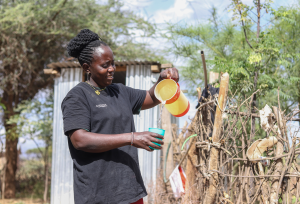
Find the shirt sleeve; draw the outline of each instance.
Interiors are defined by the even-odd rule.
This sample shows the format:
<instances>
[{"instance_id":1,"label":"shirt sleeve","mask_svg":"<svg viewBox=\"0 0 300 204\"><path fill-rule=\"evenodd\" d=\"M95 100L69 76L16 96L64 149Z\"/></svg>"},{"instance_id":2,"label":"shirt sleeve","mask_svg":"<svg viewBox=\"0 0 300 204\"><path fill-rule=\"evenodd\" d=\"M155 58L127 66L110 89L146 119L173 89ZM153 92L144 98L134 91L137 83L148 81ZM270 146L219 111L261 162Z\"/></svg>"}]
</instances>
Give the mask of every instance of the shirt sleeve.
<instances>
[{"instance_id":1,"label":"shirt sleeve","mask_svg":"<svg viewBox=\"0 0 300 204\"><path fill-rule=\"evenodd\" d=\"M66 136L68 136L68 132L72 130L79 129L84 129L88 131L90 131L91 130L90 125L90 108L87 101L85 97L75 93L71 93L73 94L68 94L63 101L61 105L62 112L63 116L64 132Z\"/></svg>"},{"instance_id":2,"label":"shirt sleeve","mask_svg":"<svg viewBox=\"0 0 300 204\"><path fill-rule=\"evenodd\" d=\"M124 86L126 90L129 97L131 107L133 115L134 114L139 114L143 104L146 97L147 92L146 90L142 90L136 89L130 87Z\"/></svg>"}]
</instances>

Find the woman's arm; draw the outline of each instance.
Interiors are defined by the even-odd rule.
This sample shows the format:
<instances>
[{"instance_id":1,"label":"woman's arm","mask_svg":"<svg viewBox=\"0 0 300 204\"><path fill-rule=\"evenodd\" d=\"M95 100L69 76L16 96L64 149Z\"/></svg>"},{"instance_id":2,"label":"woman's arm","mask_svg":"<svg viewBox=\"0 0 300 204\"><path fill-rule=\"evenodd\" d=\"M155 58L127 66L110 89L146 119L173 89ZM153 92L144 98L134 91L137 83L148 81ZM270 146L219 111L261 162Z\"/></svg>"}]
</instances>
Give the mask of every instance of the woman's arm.
<instances>
[{"instance_id":1,"label":"woman's arm","mask_svg":"<svg viewBox=\"0 0 300 204\"><path fill-rule=\"evenodd\" d=\"M170 78L176 81L177 82L179 81L179 77L178 70L175 68L169 68L160 73L160 76L156 83L147 91L146 97L142 106L142 110L148 109L153 107L161 103L160 102L157 98L156 98L154 94L154 90L156 86L161 80L165 79Z\"/></svg>"},{"instance_id":2,"label":"woman's arm","mask_svg":"<svg viewBox=\"0 0 300 204\"><path fill-rule=\"evenodd\" d=\"M70 131L69 136L72 143L75 149L80 150L85 152L96 153L105 152L117 148L131 144L132 137L132 133L116 134L102 134L92 133L82 129L78 129L73 131ZM155 137L163 139L163 136L156 133L148 132L135 132L133 139L133 146L138 148L142 148L149 151L154 151L149 148L150 146L156 149L161 149L162 147L154 144L153 142L163 145L163 142Z\"/></svg>"}]
</instances>

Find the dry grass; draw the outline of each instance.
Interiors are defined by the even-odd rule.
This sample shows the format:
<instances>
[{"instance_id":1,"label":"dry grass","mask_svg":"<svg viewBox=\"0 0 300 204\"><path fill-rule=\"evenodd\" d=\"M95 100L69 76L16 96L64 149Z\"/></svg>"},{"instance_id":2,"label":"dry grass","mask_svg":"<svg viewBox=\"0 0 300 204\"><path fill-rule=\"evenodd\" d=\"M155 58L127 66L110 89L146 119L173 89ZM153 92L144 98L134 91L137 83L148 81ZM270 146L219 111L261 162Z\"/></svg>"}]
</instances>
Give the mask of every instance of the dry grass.
<instances>
[{"instance_id":1,"label":"dry grass","mask_svg":"<svg viewBox=\"0 0 300 204\"><path fill-rule=\"evenodd\" d=\"M45 203L40 199L36 199L24 198L22 199L2 199L0 200L0 204L47 204L49 203Z\"/></svg>"},{"instance_id":2,"label":"dry grass","mask_svg":"<svg viewBox=\"0 0 300 204\"><path fill-rule=\"evenodd\" d=\"M170 182L164 183L162 175L157 178L155 185L154 183L149 184L147 187L148 196L144 199L144 203L147 204L194 204L199 203L199 200L197 190L197 183L194 183L196 184L190 186L186 191L185 195L182 195L182 197L178 199L175 198L172 191L170 184Z\"/></svg>"},{"instance_id":3,"label":"dry grass","mask_svg":"<svg viewBox=\"0 0 300 204\"><path fill-rule=\"evenodd\" d=\"M161 203L167 204L171 204L170 199L172 199L173 195L174 194L169 191L170 189L165 188L167 187L164 183L162 177L158 177L160 178L157 178L156 183L150 183L147 187L148 196L145 198L144 199L144 203L147 204L163 204Z\"/></svg>"}]
</instances>

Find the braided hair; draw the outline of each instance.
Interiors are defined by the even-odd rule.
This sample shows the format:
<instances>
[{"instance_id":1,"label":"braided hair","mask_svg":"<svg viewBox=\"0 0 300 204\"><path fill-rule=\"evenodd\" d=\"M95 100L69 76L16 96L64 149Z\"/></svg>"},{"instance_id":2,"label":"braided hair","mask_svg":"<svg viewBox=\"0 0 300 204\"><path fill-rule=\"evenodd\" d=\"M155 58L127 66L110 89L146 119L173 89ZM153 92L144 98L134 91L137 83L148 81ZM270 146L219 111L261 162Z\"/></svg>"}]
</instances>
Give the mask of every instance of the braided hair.
<instances>
[{"instance_id":1,"label":"braided hair","mask_svg":"<svg viewBox=\"0 0 300 204\"><path fill-rule=\"evenodd\" d=\"M81 66L85 63L90 64L92 61L93 57L94 49L102 45L106 46L108 45L104 42L102 40L97 34L88 29L84 29L79 32L77 36L71 40L67 46L67 50L69 55L73 57L77 58Z\"/></svg>"}]
</instances>

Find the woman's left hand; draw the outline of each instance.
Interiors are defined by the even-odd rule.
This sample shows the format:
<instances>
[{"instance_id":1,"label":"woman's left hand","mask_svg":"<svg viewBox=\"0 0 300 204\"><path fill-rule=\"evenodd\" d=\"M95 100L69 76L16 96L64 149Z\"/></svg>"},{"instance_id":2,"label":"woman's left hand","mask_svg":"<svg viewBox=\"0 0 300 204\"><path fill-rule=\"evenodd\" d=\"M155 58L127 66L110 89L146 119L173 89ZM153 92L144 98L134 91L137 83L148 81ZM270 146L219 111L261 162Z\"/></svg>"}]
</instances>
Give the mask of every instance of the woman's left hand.
<instances>
[{"instance_id":1,"label":"woman's left hand","mask_svg":"<svg viewBox=\"0 0 300 204\"><path fill-rule=\"evenodd\" d=\"M176 82L180 81L179 80L179 76L178 71L176 68L167 68L167 69L161 72L159 77L157 81L151 88L148 92L147 90L147 94L142 106L142 110L145 110L153 107L159 104L160 102L156 97L154 93L154 91L156 86L161 80L166 79L172 79Z\"/></svg>"},{"instance_id":2,"label":"woman's left hand","mask_svg":"<svg viewBox=\"0 0 300 204\"><path fill-rule=\"evenodd\" d=\"M172 79L177 82L179 81L179 76L177 68L167 68L167 69L163 71L160 73L160 77L163 79Z\"/></svg>"}]
</instances>

